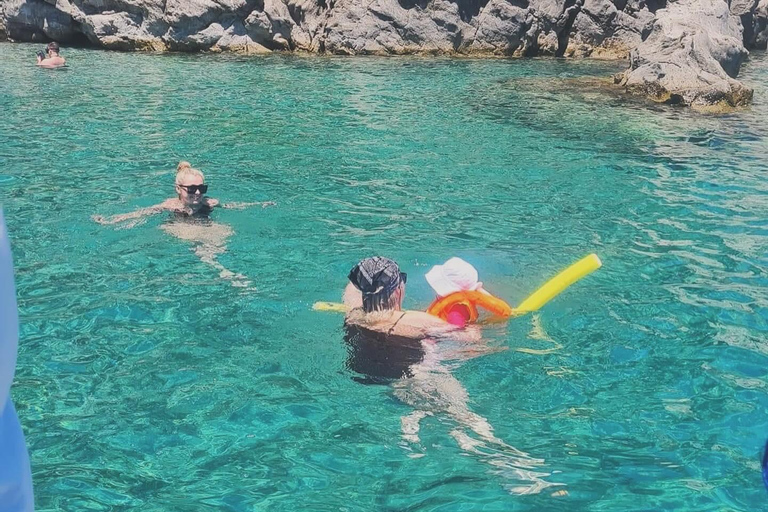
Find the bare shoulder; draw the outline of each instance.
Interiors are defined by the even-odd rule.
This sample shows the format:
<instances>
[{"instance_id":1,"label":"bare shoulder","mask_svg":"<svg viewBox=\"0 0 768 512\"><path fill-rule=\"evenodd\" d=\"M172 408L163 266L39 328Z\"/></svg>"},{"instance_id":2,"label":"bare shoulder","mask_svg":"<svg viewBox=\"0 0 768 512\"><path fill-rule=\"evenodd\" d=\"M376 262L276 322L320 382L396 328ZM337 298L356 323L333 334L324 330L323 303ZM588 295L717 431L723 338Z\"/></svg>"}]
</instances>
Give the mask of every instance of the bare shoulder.
<instances>
[{"instance_id":1,"label":"bare shoulder","mask_svg":"<svg viewBox=\"0 0 768 512\"><path fill-rule=\"evenodd\" d=\"M365 315L361 308L350 308L345 316L345 324L358 325L364 324L363 323Z\"/></svg>"},{"instance_id":2,"label":"bare shoulder","mask_svg":"<svg viewBox=\"0 0 768 512\"><path fill-rule=\"evenodd\" d=\"M60 58L55 58L45 59L38 63L39 66L47 68L55 68L64 66L66 62L64 59L59 57Z\"/></svg>"},{"instance_id":3,"label":"bare shoulder","mask_svg":"<svg viewBox=\"0 0 768 512\"><path fill-rule=\"evenodd\" d=\"M167 210L174 211L183 209L183 208L180 202L177 198L170 198L155 206L159 210Z\"/></svg>"}]
</instances>

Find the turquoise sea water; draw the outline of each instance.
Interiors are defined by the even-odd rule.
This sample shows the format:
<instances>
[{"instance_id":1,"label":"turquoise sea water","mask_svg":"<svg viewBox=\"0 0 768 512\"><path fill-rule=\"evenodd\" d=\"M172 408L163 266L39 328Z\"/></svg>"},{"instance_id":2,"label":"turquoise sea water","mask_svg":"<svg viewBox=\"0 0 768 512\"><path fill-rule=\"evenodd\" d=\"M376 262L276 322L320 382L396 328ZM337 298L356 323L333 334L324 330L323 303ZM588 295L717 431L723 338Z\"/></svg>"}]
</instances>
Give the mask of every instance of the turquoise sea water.
<instances>
[{"instance_id":1,"label":"turquoise sea water","mask_svg":"<svg viewBox=\"0 0 768 512\"><path fill-rule=\"evenodd\" d=\"M51 72L31 66L37 46L2 44L0 50L0 195L12 236L21 320L20 356L13 395L30 446L38 510L235 511L464 511L768 510L758 462L768 430L768 177L767 170L768 60L756 54L743 70L743 80L756 88L754 107L721 118L636 101L585 85L583 78L610 76L621 64L554 60L465 60L126 54L64 49L71 69ZM515 304L566 265L591 252L599 253L605 266L545 307L540 315L485 329L481 347L443 343L420 376L390 385L365 385L354 379L339 315L310 311L315 300L338 300L351 265L374 253L393 257L409 275L406 306L423 309L431 298L423 273L455 254L475 263L487 288ZM127 229L98 225L89 217L127 212L171 197L174 166L183 158L205 171L211 194L224 202L275 200L277 207L215 211L214 220L235 230L218 262L252 281L250 288L235 287L194 254L194 244L166 234L167 216L156 216ZM417 439L404 437L401 422L422 415ZM481 434L489 424L496 438Z\"/></svg>"}]
</instances>

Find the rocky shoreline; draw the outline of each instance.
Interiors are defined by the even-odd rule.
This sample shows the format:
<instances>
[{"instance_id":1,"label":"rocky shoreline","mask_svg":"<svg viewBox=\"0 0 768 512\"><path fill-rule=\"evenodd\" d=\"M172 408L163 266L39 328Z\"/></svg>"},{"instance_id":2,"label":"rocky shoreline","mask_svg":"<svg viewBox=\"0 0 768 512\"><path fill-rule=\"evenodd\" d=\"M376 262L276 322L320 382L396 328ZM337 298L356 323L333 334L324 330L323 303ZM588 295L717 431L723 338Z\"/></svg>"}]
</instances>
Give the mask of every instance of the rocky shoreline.
<instances>
[{"instance_id":1,"label":"rocky shoreline","mask_svg":"<svg viewBox=\"0 0 768 512\"><path fill-rule=\"evenodd\" d=\"M753 91L735 79L749 49L765 49L768 38L768 0L306 0L3 0L0 4L0 40L61 42L122 51L221 51L257 54L281 50L350 55L398 55L417 54L487 56L555 56L621 59L629 57L630 67L615 82L630 92L645 95L654 100L719 111L750 103Z\"/></svg>"}]
</instances>

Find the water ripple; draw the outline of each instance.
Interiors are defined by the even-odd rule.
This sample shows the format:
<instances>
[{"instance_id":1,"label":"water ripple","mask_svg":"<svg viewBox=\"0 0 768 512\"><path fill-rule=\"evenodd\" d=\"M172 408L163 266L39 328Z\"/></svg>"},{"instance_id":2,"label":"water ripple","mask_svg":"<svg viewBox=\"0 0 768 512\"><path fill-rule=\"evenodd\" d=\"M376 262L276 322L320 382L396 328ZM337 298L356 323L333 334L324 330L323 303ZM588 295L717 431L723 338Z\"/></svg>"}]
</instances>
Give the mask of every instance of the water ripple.
<instances>
[{"instance_id":1,"label":"water ripple","mask_svg":"<svg viewBox=\"0 0 768 512\"><path fill-rule=\"evenodd\" d=\"M768 429L768 227L768 183L765 169L768 59L754 53L742 78L756 89L754 106L727 116L709 116L629 98L594 80L618 70L615 63L555 60L389 59L126 54L66 48L70 70L51 74L30 65L36 46L2 44L0 50L0 193L12 236L22 325L15 399L30 446L39 510L535 510L760 510L765 504L757 457ZM398 396L392 386L363 385L349 368L340 317L309 310L316 300L338 300L351 264L372 253L395 257L409 275L406 305L423 308L433 297L421 274L454 254L475 263L488 289L516 304L554 273L590 251L599 253L605 266L547 306L539 316L485 329L484 347L441 346L439 376ZM91 214L113 215L157 203L170 195L175 164L184 158L205 171L212 195L226 202L276 200L276 208L217 211L216 221L233 229L219 262L253 281L248 289L235 289L195 255L192 243L167 236L161 215L118 231L92 223ZM403 420L421 412L417 441L403 431Z\"/></svg>"}]
</instances>

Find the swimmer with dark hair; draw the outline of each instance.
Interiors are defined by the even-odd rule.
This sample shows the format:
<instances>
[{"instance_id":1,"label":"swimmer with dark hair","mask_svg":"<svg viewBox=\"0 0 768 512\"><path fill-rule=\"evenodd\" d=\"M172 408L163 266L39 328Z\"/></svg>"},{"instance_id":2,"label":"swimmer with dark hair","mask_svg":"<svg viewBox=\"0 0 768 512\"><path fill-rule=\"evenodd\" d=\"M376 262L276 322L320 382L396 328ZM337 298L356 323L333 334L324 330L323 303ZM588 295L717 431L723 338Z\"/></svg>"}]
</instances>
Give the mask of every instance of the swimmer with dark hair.
<instances>
[{"instance_id":1,"label":"swimmer with dark hair","mask_svg":"<svg viewBox=\"0 0 768 512\"><path fill-rule=\"evenodd\" d=\"M445 335L454 331L460 331L457 327L439 318L421 311L403 310L402 305L407 277L393 260L382 257L372 257L363 260L353 267L348 276L350 282L345 290L344 301L349 310L345 318L345 325L391 336L419 339Z\"/></svg>"},{"instance_id":2,"label":"swimmer with dark hair","mask_svg":"<svg viewBox=\"0 0 768 512\"><path fill-rule=\"evenodd\" d=\"M57 42L50 42L46 47L46 49L37 53L37 61L36 65L45 68L56 68L66 66L66 60L60 56L60 48Z\"/></svg>"},{"instance_id":3,"label":"swimmer with dark hair","mask_svg":"<svg viewBox=\"0 0 768 512\"><path fill-rule=\"evenodd\" d=\"M393 260L381 257L365 258L352 268L343 298L348 311L345 318L345 340L349 354L346 365L354 374L353 379L364 384L389 384L395 396L403 403L412 407L412 411L400 417L403 447L415 456L421 456L420 423L424 418L437 415L455 424L450 433L462 450L486 461L492 470L502 467L510 468L511 484L517 493L528 494L555 485L542 479L548 473L531 470L543 464L543 460L534 458L499 439L487 419L469 409L469 393L450 371L460 361L498 350L483 345L478 327L472 325L462 328L429 313L402 309L407 277Z\"/></svg>"}]
</instances>

